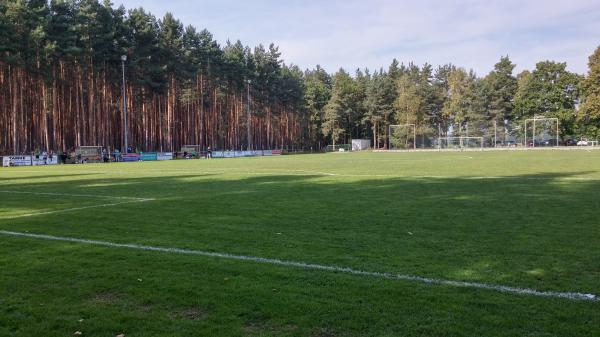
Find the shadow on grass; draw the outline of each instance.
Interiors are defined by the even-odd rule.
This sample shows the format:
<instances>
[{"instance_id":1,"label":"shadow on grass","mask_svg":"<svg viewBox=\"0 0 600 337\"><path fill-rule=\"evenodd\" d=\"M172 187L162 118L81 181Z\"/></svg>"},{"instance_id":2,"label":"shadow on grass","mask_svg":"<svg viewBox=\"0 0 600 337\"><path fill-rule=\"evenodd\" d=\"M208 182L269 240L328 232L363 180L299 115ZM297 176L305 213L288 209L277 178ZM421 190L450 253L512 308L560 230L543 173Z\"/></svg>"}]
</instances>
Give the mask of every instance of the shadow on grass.
<instances>
[{"instance_id":1,"label":"shadow on grass","mask_svg":"<svg viewBox=\"0 0 600 337\"><path fill-rule=\"evenodd\" d=\"M600 236L597 218L599 181L576 178L586 172L539 174L489 178L471 177L449 178L378 178L311 175L251 175L176 174L136 177L107 173L99 178L88 177L84 174L55 176L57 181L32 182L0 180L0 189L25 191L158 198L152 202L10 220L0 220L0 228L93 239L215 251L343 266L372 271L409 273L421 276L498 283L506 285L565 291L600 292L600 252L596 249Z\"/></svg>"}]
</instances>

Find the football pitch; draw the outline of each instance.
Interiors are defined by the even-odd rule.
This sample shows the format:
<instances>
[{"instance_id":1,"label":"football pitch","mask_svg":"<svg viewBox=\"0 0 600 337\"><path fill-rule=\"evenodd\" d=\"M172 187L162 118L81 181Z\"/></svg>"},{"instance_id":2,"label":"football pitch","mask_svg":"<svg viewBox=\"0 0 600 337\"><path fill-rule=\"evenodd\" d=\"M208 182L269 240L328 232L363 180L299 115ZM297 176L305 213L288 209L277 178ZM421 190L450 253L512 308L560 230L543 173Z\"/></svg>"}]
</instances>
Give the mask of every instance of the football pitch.
<instances>
[{"instance_id":1,"label":"football pitch","mask_svg":"<svg viewBox=\"0 0 600 337\"><path fill-rule=\"evenodd\" d=\"M0 336L181 336L600 336L600 151L506 151L502 152L341 153L234 159L75 165L0 169Z\"/></svg>"}]
</instances>

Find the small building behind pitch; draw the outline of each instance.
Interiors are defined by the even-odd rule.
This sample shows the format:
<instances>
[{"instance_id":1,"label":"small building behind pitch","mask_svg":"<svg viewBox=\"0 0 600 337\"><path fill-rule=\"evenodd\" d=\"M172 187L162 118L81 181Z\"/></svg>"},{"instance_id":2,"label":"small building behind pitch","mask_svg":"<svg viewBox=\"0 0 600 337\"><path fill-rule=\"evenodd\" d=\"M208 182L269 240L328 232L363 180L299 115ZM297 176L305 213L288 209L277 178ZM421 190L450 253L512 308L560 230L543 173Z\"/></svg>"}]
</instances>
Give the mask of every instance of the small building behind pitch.
<instances>
[{"instance_id":1,"label":"small building behind pitch","mask_svg":"<svg viewBox=\"0 0 600 337\"><path fill-rule=\"evenodd\" d=\"M371 143L370 139L352 139L352 151L358 151L367 150L371 148Z\"/></svg>"}]
</instances>

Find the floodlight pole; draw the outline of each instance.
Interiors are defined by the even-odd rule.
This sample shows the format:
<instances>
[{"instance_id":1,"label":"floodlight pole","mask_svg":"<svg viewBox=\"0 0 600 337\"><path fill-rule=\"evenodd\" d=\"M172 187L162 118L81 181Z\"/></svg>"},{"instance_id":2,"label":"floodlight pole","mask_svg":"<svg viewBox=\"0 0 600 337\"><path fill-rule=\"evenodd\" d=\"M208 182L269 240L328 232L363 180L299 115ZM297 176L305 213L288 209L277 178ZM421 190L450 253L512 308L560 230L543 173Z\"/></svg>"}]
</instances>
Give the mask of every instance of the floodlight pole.
<instances>
[{"instance_id":1,"label":"floodlight pole","mask_svg":"<svg viewBox=\"0 0 600 337\"><path fill-rule=\"evenodd\" d=\"M497 147L497 122L495 119L494 124L494 148Z\"/></svg>"},{"instance_id":2,"label":"floodlight pole","mask_svg":"<svg viewBox=\"0 0 600 337\"><path fill-rule=\"evenodd\" d=\"M252 145L251 126L251 122L250 101L250 88L249 88L251 81L249 78L247 81L247 149L248 151L252 150Z\"/></svg>"},{"instance_id":3,"label":"floodlight pole","mask_svg":"<svg viewBox=\"0 0 600 337\"><path fill-rule=\"evenodd\" d=\"M438 125L438 150L442 149L441 148L441 143L440 145L441 139L441 126L439 122Z\"/></svg>"},{"instance_id":4,"label":"floodlight pole","mask_svg":"<svg viewBox=\"0 0 600 337\"><path fill-rule=\"evenodd\" d=\"M127 119L126 98L126 89L125 84L126 86L125 77L125 61L127 60L127 56L122 54L121 58L122 64L122 71L123 103L124 127L124 142L125 146L124 153L127 154L128 152L128 132Z\"/></svg>"},{"instance_id":5,"label":"floodlight pole","mask_svg":"<svg viewBox=\"0 0 600 337\"><path fill-rule=\"evenodd\" d=\"M413 128L413 149L417 150L416 149L416 123Z\"/></svg>"}]
</instances>

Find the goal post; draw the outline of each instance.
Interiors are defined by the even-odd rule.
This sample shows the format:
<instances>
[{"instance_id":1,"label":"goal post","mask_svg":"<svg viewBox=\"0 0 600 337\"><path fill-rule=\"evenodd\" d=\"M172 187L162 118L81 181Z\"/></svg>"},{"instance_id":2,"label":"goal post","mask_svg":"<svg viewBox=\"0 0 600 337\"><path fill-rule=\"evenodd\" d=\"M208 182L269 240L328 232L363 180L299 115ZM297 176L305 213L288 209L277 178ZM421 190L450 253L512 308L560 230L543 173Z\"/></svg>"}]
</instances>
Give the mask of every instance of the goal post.
<instances>
[{"instance_id":1,"label":"goal post","mask_svg":"<svg viewBox=\"0 0 600 337\"><path fill-rule=\"evenodd\" d=\"M548 145L558 147L559 145L559 118L548 118L536 117L534 118L525 120L524 131L525 147L529 147L544 146ZM549 128L540 127L540 123L551 124ZM554 136L548 130L554 129ZM531 126L531 132L528 132L528 125Z\"/></svg>"},{"instance_id":2,"label":"goal post","mask_svg":"<svg viewBox=\"0 0 600 337\"><path fill-rule=\"evenodd\" d=\"M416 149L417 145L416 124L400 124L396 125L389 125L389 149Z\"/></svg>"},{"instance_id":3,"label":"goal post","mask_svg":"<svg viewBox=\"0 0 600 337\"><path fill-rule=\"evenodd\" d=\"M470 149L474 149L483 150L484 146L484 137L439 137L438 140L438 149L454 149L459 150Z\"/></svg>"}]
</instances>

